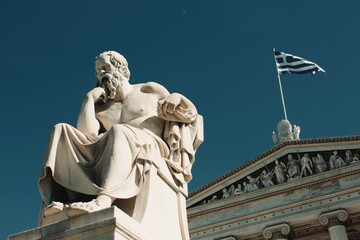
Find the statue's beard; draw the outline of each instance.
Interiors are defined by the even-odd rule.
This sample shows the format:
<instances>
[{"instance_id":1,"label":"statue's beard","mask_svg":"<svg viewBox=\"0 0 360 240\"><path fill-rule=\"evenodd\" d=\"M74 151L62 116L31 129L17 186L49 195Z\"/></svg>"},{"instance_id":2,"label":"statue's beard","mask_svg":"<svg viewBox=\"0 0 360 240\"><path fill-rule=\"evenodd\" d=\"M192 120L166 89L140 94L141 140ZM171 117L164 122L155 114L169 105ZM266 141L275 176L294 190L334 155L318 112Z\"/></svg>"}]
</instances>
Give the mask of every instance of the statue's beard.
<instances>
[{"instance_id":1,"label":"statue's beard","mask_svg":"<svg viewBox=\"0 0 360 240\"><path fill-rule=\"evenodd\" d=\"M102 78L102 86L105 90L105 92L106 96L104 96L103 101L106 102L108 98L109 99L115 99L118 89L122 86L123 80L121 76L115 73L111 76L110 80L108 76L106 76Z\"/></svg>"}]
</instances>

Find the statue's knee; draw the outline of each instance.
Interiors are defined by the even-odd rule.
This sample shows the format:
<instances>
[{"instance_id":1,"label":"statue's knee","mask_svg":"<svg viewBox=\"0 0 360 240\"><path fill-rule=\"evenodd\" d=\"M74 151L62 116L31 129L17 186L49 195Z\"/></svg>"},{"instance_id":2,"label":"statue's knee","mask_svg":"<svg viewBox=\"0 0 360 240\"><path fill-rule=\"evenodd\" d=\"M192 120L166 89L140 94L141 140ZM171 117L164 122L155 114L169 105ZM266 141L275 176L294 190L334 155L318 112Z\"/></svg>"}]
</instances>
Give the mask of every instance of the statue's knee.
<instances>
[{"instance_id":1,"label":"statue's knee","mask_svg":"<svg viewBox=\"0 0 360 240\"><path fill-rule=\"evenodd\" d=\"M54 132L62 131L66 126L68 124L64 123L59 123L55 125L52 130Z\"/></svg>"}]
</instances>

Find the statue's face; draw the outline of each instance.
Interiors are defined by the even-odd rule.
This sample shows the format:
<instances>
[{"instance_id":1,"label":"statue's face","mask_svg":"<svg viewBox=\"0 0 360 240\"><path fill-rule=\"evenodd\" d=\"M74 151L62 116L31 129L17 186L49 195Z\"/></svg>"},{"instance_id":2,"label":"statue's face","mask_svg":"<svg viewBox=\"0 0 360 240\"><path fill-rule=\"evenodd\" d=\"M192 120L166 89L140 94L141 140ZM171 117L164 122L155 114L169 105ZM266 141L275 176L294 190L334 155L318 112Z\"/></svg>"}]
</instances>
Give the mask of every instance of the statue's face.
<instances>
[{"instance_id":1,"label":"statue's face","mask_svg":"<svg viewBox=\"0 0 360 240\"><path fill-rule=\"evenodd\" d=\"M97 58L95 65L96 74L99 81L99 86L104 88L107 96L106 99L108 98L113 99L115 98L116 92L122 84L124 79L122 75L118 69L114 67L110 61L110 56L104 56Z\"/></svg>"},{"instance_id":2,"label":"statue's face","mask_svg":"<svg viewBox=\"0 0 360 240\"><path fill-rule=\"evenodd\" d=\"M95 67L97 78L99 79L100 83L110 80L113 76L117 69L111 64L109 56L103 56L105 57L100 57L97 59L96 60Z\"/></svg>"}]
</instances>

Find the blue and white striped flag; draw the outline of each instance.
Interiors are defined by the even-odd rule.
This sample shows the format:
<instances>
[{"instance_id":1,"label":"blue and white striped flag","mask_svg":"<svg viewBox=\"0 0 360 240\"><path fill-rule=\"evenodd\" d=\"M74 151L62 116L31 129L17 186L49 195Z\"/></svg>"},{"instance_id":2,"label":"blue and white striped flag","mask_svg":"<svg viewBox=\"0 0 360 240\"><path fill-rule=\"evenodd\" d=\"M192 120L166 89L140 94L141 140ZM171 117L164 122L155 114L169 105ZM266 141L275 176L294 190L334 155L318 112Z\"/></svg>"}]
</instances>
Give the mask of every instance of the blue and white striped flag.
<instances>
[{"instance_id":1,"label":"blue and white striped flag","mask_svg":"<svg viewBox=\"0 0 360 240\"><path fill-rule=\"evenodd\" d=\"M314 74L320 71L325 72L321 67L314 63L299 57L289 54L283 52L279 52L274 50L275 57L277 69L278 73L281 74L291 73L300 74L310 73Z\"/></svg>"}]
</instances>

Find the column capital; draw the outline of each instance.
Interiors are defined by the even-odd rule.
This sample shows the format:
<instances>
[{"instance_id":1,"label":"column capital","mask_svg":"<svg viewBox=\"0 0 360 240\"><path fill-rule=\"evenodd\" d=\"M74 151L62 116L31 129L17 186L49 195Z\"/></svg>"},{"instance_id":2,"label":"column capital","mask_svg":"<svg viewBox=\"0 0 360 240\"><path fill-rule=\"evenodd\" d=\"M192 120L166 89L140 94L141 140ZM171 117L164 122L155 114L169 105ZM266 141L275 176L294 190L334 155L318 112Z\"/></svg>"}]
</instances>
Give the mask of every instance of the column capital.
<instances>
[{"instance_id":1,"label":"column capital","mask_svg":"<svg viewBox=\"0 0 360 240\"><path fill-rule=\"evenodd\" d=\"M340 209L342 210L338 210L326 213L321 214L319 218L319 223L323 226L329 228L333 226L341 225L345 226L345 224L349 222L349 218L348 213L344 210Z\"/></svg>"},{"instance_id":2,"label":"column capital","mask_svg":"<svg viewBox=\"0 0 360 240\"><path fill-rule=\"evenodd\" d=\"M281 224L267 227L263 230L263 237L266 239L293 239L294 237L294 233L291 229L289 225L285 223Z\"/></svg>"}]
</instances>

